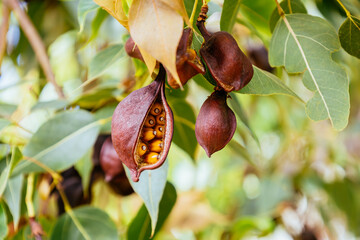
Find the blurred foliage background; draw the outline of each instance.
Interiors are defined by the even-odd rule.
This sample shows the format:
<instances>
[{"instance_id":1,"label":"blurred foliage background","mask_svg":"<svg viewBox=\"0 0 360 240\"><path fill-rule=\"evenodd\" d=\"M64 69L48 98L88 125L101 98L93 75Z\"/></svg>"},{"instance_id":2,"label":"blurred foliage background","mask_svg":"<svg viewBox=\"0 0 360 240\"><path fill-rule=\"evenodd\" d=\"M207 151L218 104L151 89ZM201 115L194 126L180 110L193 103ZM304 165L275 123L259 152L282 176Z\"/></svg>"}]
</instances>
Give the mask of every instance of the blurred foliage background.
<instances>
[{"instance_id":1,"label":"blurred foliage background","mask_svg":"<svg viewBox=\"0 0 360 240\"><path fill-rule=\"evenodd\" d=\"M176 204L155 239L340 239L350 240L360 238L360 61L342 50L333 54L333 58L346 70L350 83L351 109L348 127L340 132L333 130L329 121L314 122L307 118L303 103L293 97L281 95L264 96L233 93L228 101L238 118L238 128L230 144L209 159L197 143L194 132L195 116L212 89L200 78L196 77L185 86L184 91L167 89L167 99L174 112L175 122L174 140L168 157L169 168L168 181L174 185L177 193ZM96 120L110 117L118 102L134 90L147 85L151 79L144 64L127 56L123 48L129 34L113 17L93 3L86 1L76 1L28 0L21 3L44 42L57 83L63 88L67 100L59 100L53 86L47 82L34 53L16 18L11 14L7 40L6 54L1 63L0 92L0 116L5 122L0 128L0 163L3 170L5 160L11 155L10 146L24 146L39 127L60 112L70 112L82 109L92 114ZM267 61L267 50L271 36L269 21L276 4L273 0L243 0L232 34L237 40L242 50L252 58L254 64L277 75L305 101L313 95L301 83L301 76L288 74L280 68L271 69ZM89 177L91 170L96 169L95 156L99 151L95 146L85 157L83 165L90 165L90 170L76 166L78 173L71 175L75 185L79 180L86 198L80 204L89 204L104 210L115 223L120 239L125 238L129 226L143 203L137 195L117 191L101 178ZM40 197L44 180L46 192L50 189L45 180L49 175L36 175L35 204L37 216L45 232L45 239L50 236L58 216L57 203L58 197L55 193L44 199ZM336 0L302 0L309 14L326 18L337 31L346 16ZM213 31L219 30L222 2L213 0L209 4L210 13L207 26ZM8 239L30 238L29 226L20 219L19 230L11 229L11 216L7 221L9 228ZM351 12L356 16L360 17L360 1L346 0ZM101 125L99 137L110 134L110 122ZM189 16L193 6L193 0L184 0ZM91 192L83 190L81 181L87 181ZM201 40L194 38L194 45L200 46ZM2 203L5 212L9 212L8 206ZM23 205L20 216L24 216L25 210Z\"/></svg>"}]
</instances>

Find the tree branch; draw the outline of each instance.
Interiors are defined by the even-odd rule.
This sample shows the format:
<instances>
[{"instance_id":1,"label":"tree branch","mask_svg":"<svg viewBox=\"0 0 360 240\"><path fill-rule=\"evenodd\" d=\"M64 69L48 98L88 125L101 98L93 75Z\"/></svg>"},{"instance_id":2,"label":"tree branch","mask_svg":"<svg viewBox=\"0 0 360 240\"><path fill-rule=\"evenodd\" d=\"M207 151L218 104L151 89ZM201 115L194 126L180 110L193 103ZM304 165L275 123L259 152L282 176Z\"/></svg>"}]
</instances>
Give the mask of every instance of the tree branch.
<instances>
[{"instance_id":1,"label":"tree branch","mask_svg":"<svg viewBox=\"0 0 360 240\"><path fill-rule=\"evenodd\" d=\"M51 68L50 62L46 52L45 46L43 42L33 24L27 14L24 12L19 3L18 0L4 0L4 2L9 8L13 10L14 13L17 18L22 29L29 41L43 70L46 77L49 82L53 84L57 93L60 98L64 98L64 94L60 86L56 83L54 74Z\"/></svg>"},{"instance_id":2,"label":"tree branch","mask_svg":"<svg viewBox=\"0 0 360 240\"><path fill-rule=\"evenodd\" d=\"M0 28L0 72L1 70L1 65L3 58L5 54L6 48L6 38L9 27L10 13L10 11L8 7L7 7L4 3L2 7L3 9L2 20Z\"/></svg>"}]
</instances>

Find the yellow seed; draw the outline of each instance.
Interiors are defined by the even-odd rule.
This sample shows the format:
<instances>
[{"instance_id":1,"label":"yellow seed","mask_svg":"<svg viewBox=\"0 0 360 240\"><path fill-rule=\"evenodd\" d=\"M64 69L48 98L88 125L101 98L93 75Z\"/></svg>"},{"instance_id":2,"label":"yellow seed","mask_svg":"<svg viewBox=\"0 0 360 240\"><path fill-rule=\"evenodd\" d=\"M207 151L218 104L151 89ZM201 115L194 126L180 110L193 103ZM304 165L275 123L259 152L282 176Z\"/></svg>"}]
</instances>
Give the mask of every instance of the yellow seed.
<instances>
[{"instance_id":1,"label":"yellow seed","mask_svg":"<svg viewBox=\"0 0 360 240\"><path fill-rule=\"evenodd\" d=\"M145 156L144 161L149 164L153 164L157 162L160 157L160 154L156 152L151 152L149 153Z\"/></svg>"},{"instance_id":2,"label":"yellow seed","mask_svg":"<svg viewBox=\"0 0 360 240\"><path fill-rule=\"evenodd\" d=\"M164 133L164 126L162 125L157 125L155 128L156 134L156 138L162 138Z\"/></svg>"},{"instance_id":3,"label":"yellow seed","mask_svg":"<svg viewBox=\"0 0 360 240\"><path fill-rule=\"evenodd\" d=\"M145 142L147 142L155 138L156 134L156 131L154 129L150 128L144 128L143 131L142 136L142 140Z\"/></svg>"},{"instance_id":4,"label":"yellow seed","mask_svg":"<svg viewBox=\"0 0 360 240\"><path fill-rule=\"evenodd\" d=\"M163 144L162 140L156 140L152 141L149 145L149 148L151 152L155 152L159 153L161 152L163 148Z\"/></svg>"},{"instance_id":5,"label":"yellow seed","mask_svg":"<svg viewBox=\"0 0 360 240\"><path fill-rule=\"evenodd\" d=\"M165 114L163 113L157 116L156 117L156 123L160 125L164 125L165 123Z\"/></svg>"},{"instance_id":6,"label":"yellow seed","mask_svg":"<svg viewBox=\"0 0 360 240\"><path fill-rule=\"evenodd\" d=\"M155 117L151 115L148 115L148 116L144 124L146 127L154 127L156 122L155 121Z\"/></svg>"},{"instance_id":7,"label":"yellow seed","mask_svg":"<svg viewBox=\"0 0 360 240\"><path fill-rule=\"evenodd\" d=\"M159 115L162 111L162 107L161 103L157 102L155 103L154 103L150 111L151 114L155 116Z\"/></svg>"},{"instance_id":8,"label":"yellow seed","mask_svg":"<svg viewBox=\"0 0 360 240\"><path fill-rule=\"evenodd\" d=\"M141 156L142 156L147 152L148 148L146 144L142 142L139 142L137 149L137 151L140 157Z\"/></svg>"}]
</instances>

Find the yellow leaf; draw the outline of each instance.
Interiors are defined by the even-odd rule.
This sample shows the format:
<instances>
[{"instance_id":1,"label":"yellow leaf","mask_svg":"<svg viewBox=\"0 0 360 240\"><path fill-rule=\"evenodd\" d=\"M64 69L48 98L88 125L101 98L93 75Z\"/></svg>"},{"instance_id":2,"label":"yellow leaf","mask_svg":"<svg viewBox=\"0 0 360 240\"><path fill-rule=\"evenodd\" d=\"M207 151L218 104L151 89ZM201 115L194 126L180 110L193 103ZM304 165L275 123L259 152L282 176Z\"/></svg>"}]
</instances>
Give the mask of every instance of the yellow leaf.
<instances>
[{"instance_id":1,"label":"yellow leaf","mask_svg":"<svg viewBox=\"0 0 360 240\"><path fill-rule=\"evenodd\" d=\"M122 6L122 1L120 0L94 0L94 2L103 8L111 15L117 20L127 29L129 29L128 24L128 18L125 13Z\"/></svg>"},{"instance_id":2,"label":"yellow leaf","mask_svg":"<svg viewBox=\"0 0 360 240\"><path fill-rule=\"evenodd\" d=\"M129 23L130 33L134 41L141 49L149 54L165 66L175 79L180 83L176 68L176 55L177 47L183 31L183 21L181 15L173 8L163 2L165 0L133 0L132 4L129 10Z\"/></svg>"},{"instance_id":3,"label":"yellow leaf","mask_svg":"<svg viewBox=\"0 0 360 240\"><path fill-rule=\"evenodd\" d=\"M185 8L184 1L182 0L161 0L162 2L166 4L177 12L182 16L184 21L185 21L188 26L191 26L187 12Z\"/></svg>"},{"instance_id":4,"label":"yellow leaf","mask_svg":"<svg viewBox=\"0 0 360 240\"><path fill-rule=\"evenodd\" d=\"M143 49L139 46L138 47L139 49L141 54L148 69L151 75L152 72L153 73L156 66L156 59Z\"/></svg>"}]
</instances>

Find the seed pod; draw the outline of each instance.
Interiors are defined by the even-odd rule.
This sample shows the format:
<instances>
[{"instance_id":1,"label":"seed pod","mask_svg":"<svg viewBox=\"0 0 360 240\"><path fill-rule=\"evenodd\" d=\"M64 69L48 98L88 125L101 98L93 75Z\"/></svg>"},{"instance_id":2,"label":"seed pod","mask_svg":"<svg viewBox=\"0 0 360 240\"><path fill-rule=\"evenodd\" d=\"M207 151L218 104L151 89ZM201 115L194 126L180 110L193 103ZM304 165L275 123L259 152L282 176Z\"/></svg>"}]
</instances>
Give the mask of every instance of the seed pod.
<instances>
[{"instance_id":1,"label":"seed pod","mask_svg":"<svg viewBox=\"0 0 360 240\"><path fill-rule=\"evenodd\" d=\"M103 144L101 149L100 156L100 165L103 170L105 174L105 181L109 182L110 181L117 175L124 171L122 164L113 146L113 144L111 138L112 137L108 137Z\"/></svg>"},{"instance_id":2,"label":"seed pod","mask_svg":"<svg viewBox=\"0 0 360 240\"><path fill-rule=\"evenodd\" d=\"M165 70L161 64L159 73L155 81L146 87L140 89L133 92L120 102L115 111L112 120L112 138L115 149L121 160L130 170L133 181L138 182L140 174L143 170L159 168L166 159L170 146L173 134L173 115L171 110L166 101L165 94L165 87L164 83L165 79ZM151 114L152 105L160 103L163 111L159 116L164 115L164 127L163 137L160 139L164 145L159 157L150 161L145 161L147 154L141 156L137 151L139 144L143 143L149 145L149 140L143 137L150 131L156 132L154 128L148 128L144 126L146 120Z\"/></svg>"},{"instance_id":3,"label":"seed pod","mask_svg":"<svg viewBox=\"0 0 360 240\"><path fill-rule=\"evenodd\" d=\"M198 116L196 120L195 129L196 138L199 143L204 149L209 157L215 152L221 150L231 140L236 129L236 120L235 116L233 112L228 106L226 102L227 97L227 93L224 91L214 91L211 95L203 104L201 108Z\"/></svg>"},{"instance_id":4,"label":"seed pod","mask_svg":"<svg viewBox=\"0 0 360 240\"><path fill-rule=\"evenodd\" d=\"M186 84L187 81L199 73L203 74L205 73L205 69L199 58L194 50L190 48L192 41L192 34L193 36L192 30L189 28L184 30L177 49L176 65L179 78L182 85ZM168 82L171 87L175 89L179 88L180 86L176 80L172 76L168 71Z\"/></svg>"},{"instance_id":5,"label":"seed pod","mask_svg":"<svg viewBox=\"0 0 360 240\"><path fill-rule=\"evenodd\" d=\"M127 40L127 41L125 45L125 50L130 57L136 58L142 61L144 61L144 60L137 45L135 43L131 37Z\"/></svg>"},{"instance_id":6,"label":"seed pod","mask_svg":"<svg viewBox=\"0 0 360 240\"><path fill-rule=\"evenodd\" d=\"M206 29L204 25L208 8L207 5L202 7L201 12L197 21L197 26L203 36L205 41L200 49L200 53L208 68L212 76L219 86L227 92L235 91L239 90L249 83L253 75L253 68L250 61L240 49L235 39L228 32L221 31L210 34Z\"/></svg>"}]
</instances>

